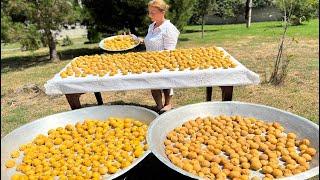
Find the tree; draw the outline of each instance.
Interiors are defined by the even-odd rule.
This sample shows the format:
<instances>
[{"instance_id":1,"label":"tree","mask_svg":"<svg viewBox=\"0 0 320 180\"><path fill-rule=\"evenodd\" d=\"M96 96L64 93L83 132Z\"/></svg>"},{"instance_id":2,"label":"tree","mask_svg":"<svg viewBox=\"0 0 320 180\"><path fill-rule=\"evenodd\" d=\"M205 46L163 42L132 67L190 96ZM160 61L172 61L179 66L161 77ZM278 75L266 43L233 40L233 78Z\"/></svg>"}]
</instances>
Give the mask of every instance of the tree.
<instances>
[{"instance_id":1,"label":"tree","mask_svg":"<svg viewBox=\"0 0 320 180\"><path fill-rule=\"evenodd\" d=\"M249 18L247 18L249 14L249 7L250 3L249 0L214 0L212 11L213 12L209 12L210 14L221 17L225 18L230 17L234 17L236 18L240 16L238 15L244 14L248 24L249 24ZM252 8L260 8L270 6L274 5L273 4L273 0L252 0L251 7ZM194 24L198 24L198 22L200 18L198 14L197 15L197 10L195 9L193 14L189 21L189 23Z\"/></svg>"},{"instance_id":2,"label":"tree","mask_svg":"<svg viewBox=\"0 0 320 180\"><path fill-rule=\"evenodd\" d=\"M181 31L186 24L187 26L187 23L193 12L192 12L194 4L195 4L196 0L168 0L168 2L170 6L169 10L168 15L169 18L176 27Z\"/></svg>"},{"instance_id":3,"label":"tree","mask_svg":"<svg viewBox=\"0 0 320 180\"><path fill-rule=\"evenodd\" d=\"M6 43L11 42L15 42L18 35L20 35L20 33L15 32L15 26L18 24L13 23L13 20L20 22L22 22L26 19L25 18L24 14L13 14L13 16L10 16L8 10L8 2L9 1L5 0L1 2L1 41Z\"/></svg>"},{"instance_id":4,"label":"tree","mask_svg":"<svg viewBox=\"0 0 320 180\"><path fill-rule=\"evenodd\" d=\"M252 0L246 0L245 16L246 22L246 27L249 28L251 24L251 19L252 5Z\"/></svg>"},{"instance_id":5,"label":"tree","mask_svg":"<svg viewBox=\"0 0 320 180\"><path fill-rule=\"evenodd\" d=\"M246 0L245 9L245 13L246 27L249 28L251 24L252 10L253 7L258 8L269 6L273 5L272 4L272 0Z\"/></svg>"},{"instance_id":6,"label":"tree","mask_svg":"<svg viewBox=\"0 0 320 180\"><path fill-rule=\"evenodd\" d=\"M213 8L215 4L215 1L213 0L197 0L195 4L194 5L194 10L193 10L195 15L201 19L201 28L202 32L201 36L203 39L204 33L204 26L205 22L204 18Z\"/></svg>"},{"instance_id":7,"label":"tree","mask_svg":"<svg viewBox=\"0 0 320 180\"><path fill-rule=\"evenodd\" d=\"M88 9L89 15L84 22L88 27L92 36L96 36L98 32L112 34L124 29L128 29L133 33L139 35L145 34L150 21L147 15L147 4L150 0L111 0L107 1L103 0L83 0L82 4Z\"/></svg>"},{"instance_id":8,"label":"tree","mask_svg":"<svg viewBox=\"0 0 320 180\"><path fill-rule=\"evenodd\" d=\"M53 31L57 31L61 30L62 26L66 24L74 23L75 21L80 19L79 6L75 4L75 2L71 0L12 0L7 2L7 11L10 16L13 17L18 14L22 14L25 20L16 22L20 25L19 29L25 30L27 32L33 33L36 35L40 33L44 38L44 42L48 45L49 49L50 59L53 61L58 61L59 59L56 48L56 40ZM34 39L41 36L27 36L26 38L32 39L31 43L38 42ZM25 38L19 38L21 44Z\"/></svg>"},{"instance_id":9,"label":"tree","mask_svg":"<svg viewBox=\"0 0 320 180\"><path fill-rule=\"evenodd\" d=\"M296 25L300 25L304 22L302 21L307 21L309 20L318 14L319 2L318 0L297 0L293 1L289 0L280 0L276 0L276 5L284 14L284 12L286 9L285 4L292 3L292 16L291 14L290 20L291 24Z\"/></svg>"},{"instance_id":10,"label":"tree","mask_svg":"<svg viewBox=\"0 0 320 180\"><path fill-rule=\"evenodd\" d=\"M274 4L274 0L253 0L252 2L252 4L253 2L252 7L256 8L260 8L264 7L273 6Z\"/></svg>"},{"instance_id":11,"label":"tree","mask_svg":"<svg viewBox=\"0 0 320 180\"><path fill-rule=\"evenodd\" d=\"M216 7L214 14L221 17L237 17L238 14L242 14L244 11L245 4L245 0L218 0L220 1L216 1Z\"/></svg>"},{"instance_id":12,"label":"tree","mask_svg":"<svg viewBox=\"0 0 320 180\"><path fill-rule=\"evenodd\" d=\"M1 11L1 41L4 42L8 42L10 40L9 36L9 32L10 28L12 25L10 17L5 15L3 11Z\"/></svg>"},{"instance_id":13,"label":"tree","mask_svg":"<svg viewBox=\"0 0 320 180\"><path fill-rule=\"evenodd\" d=\"M100 33L104 33L108 35L115 34L119 32L124 30L128 30L132 33L138 35L145 35L147 30L148 26L151 22L148 16L147 5L150 0L86 0L82 0L82 4L88 11L89 16L87 16L83 22L88 28L88 39L97 40L102 37ZM193 5L196 0L166 0L170 7L166 17L171 20L172 23L176 25L179 30L182 30L184 25L186 25L188 20L192 14L192 9Z\"/></svg>"},{"instance_id":14,"label":"tree","mask_svg":"<svg viewBox=\"0 0 320 180\"><path fill-rule=\"evenodd\" d=\"M273 71L269 80L269 84L270 83L274 85L278 85L281 84L284 80L287 74L287 70L289 62L289 58L285 59L284 60L283 55L285 47L286 34L288 29L291 18L293 11L293 5L295 0L282 0L281 6L283 7L284 17L283 32L281 37L280 44L278 50L277 56L275 62Z\"/></svg>"}]
</instances>

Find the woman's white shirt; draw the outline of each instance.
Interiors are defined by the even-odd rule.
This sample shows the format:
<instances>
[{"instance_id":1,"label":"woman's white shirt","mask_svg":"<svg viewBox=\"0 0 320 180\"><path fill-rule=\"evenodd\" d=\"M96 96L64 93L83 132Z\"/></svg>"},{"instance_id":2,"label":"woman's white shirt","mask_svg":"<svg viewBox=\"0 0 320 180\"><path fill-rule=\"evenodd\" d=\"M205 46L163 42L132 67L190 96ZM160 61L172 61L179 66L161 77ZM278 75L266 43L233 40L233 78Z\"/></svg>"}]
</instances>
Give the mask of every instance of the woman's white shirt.
<instances>
[{"instance_id":1,"label":"woman's white shirt","mask_svg":"<svg viewBox=\"0 0 320 180\"><path fill-rule=\"evenodd\" d=\"M150 25L149 24L148 33L146 37L145 36L144 42L146 47L146 51L153 51L170 50L174 50L176 47L178 39L180 33L178 29L169 21L171 20L166 20L158 27L154 28L155 24L155 22ZM170 89L170 94L172 97L173 93L173 89Z\"/></svg>"},{"instance_id":2,"label":"woman's white shirt","mask_svg":"<svg viewBox=\"0 0 320 180\"><path fill-rule=\"evenodd\" d=\"M170 21L171 20L166 20L158 27L154 28L155 24L155 22L150 25L149 24L148 33L146 37L145 37L144 41L146 48L147 51L155 51L168 50L172 50L176 48L176 46L180 32L179 31Z\"/></svg>"}]
</instances>

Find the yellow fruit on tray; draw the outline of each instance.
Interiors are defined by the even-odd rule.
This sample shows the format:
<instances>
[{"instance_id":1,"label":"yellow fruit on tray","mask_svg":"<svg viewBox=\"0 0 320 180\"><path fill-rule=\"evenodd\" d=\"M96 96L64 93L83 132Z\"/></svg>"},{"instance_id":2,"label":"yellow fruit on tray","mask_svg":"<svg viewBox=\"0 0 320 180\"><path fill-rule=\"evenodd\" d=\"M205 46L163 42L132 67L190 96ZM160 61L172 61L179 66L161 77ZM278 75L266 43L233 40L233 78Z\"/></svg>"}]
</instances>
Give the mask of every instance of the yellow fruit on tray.
<instances>
[{"instance_id":1,"label":"yellow fruit on tray","mask_svg":"<svg viewBox=\"0 0 320 180\"><path fill-rule=\"evenodd\" d=\"M5 165L7 168L11 168L15 166L16 164L14 160L8 160Z\"/></svg>"},{"instance_id":2,"label":"yellow fruit on tray","mask_svg":"<svg viewBox=\"0 0 320 180\"><path fill-rule=\"evenodd\" d=\"M132 47L138 43L132 36L128 35L121 35L119 36L115 36L114 38L105 40L104 43L104 47L110 50L122 50L127 49Z\"/></svg>"},{"instance_id":3,"label":"yellow fruit on tray","mask_svg":"<svg viewBox=\"0 0 320 180\"><path fill-rule=\"evenodd\" d=\"M123 118L110 117L104 121L88 119L81 123L80 122L73 125L69 124L64 127L49 130L47 135L39 134L30 143L23 145L19 148L23 155L22 162L17 163L16 171L22 174L16 174L11 177L13 179L29 178L30 179L38 179L41 177L45 179L51 179L55 176L59 176L62 179L66 179L66 177L83 177L96 179L100 179L103 175L115 173L123 168L130 166L135 159L142 156L147 149L147 143L145 139L147 129L147 125L137 120L129 118ZM15 166L16 162L10 158L5 164L7 168L11 168ZM15 158L20 156L20 151L13 151L10 157Z\"/></svg>"},{"instance_id":4,"label":"yellow fruit on tray","mask_svg":"<svg viewBox=\"0 0 320 180\"><path fill-rule=\"evenodd\" d=\"M234 68L237 66L231 59L230 57L224 54L224 52L214 47L209 47L207 48L180 49L168 51L148 52L131 52L123 54L115 54L111 55L109 54L103 55L81 56L74 59L60 74L60 78L74 77L78 78L85 77L89 75L100 77L109 76L135 74L159 72L163 70L175 71L196 70L223 68L223 69Z\"/></svg>"},{"instance_id":5,"label":"yellow fruit on tray","mask_svg":"<svg viewBox=\"0 0 320 180\"><path fill-rule=\"evenodd\" d=\"M11 158L16 158L20 156L20 152L18 151L13 151L11 154Z\"/></svg>"}]
</instances>

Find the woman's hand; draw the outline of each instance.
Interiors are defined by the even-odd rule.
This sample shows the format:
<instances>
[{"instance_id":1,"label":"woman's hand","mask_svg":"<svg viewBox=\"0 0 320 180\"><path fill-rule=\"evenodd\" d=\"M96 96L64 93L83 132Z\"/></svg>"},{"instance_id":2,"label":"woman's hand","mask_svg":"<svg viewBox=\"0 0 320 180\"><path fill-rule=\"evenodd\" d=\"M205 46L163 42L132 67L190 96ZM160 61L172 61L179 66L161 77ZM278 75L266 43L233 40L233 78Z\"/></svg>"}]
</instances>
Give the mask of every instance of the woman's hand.
<instances>
[{"instance_id":1,"label":"woman's hand","mask_svg":"<svg viewBox=\"0 0 320 180\"><path fill-rule=\"evenodd\" d=\"M144 39L142 37L138 37L139 40L141 44L144 44Z\"/></svg>"}]
</instances>

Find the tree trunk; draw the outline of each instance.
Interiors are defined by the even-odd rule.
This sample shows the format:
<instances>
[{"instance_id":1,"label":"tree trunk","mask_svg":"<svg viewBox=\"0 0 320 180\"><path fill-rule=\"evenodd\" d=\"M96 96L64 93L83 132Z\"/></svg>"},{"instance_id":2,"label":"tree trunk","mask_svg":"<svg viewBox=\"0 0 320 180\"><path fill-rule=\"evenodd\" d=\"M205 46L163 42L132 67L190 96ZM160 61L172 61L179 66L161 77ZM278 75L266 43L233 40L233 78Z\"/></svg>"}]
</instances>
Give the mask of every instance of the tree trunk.
<instances>
[{"instance_id":1,"label":"tree trunk","mask_svg":"<svg viewBox=\"0 0 320 180\"><path fill-rule=\"evenodd\" d=\"M283 61L282 58L284 47L284 42L285 40L288 27L288 23L289 22L285 21L285 25L280 44L278 51L277 57L276 60L274 67L274 69L270 78L269 83L276 84L274 85L280 84L282 79L279 76L279 69L282 62ZM285 14L285 20L287 20L287 16Z\"/></svg>"},{"instance_id":2,"label":"tree trunk","mask_svg":"<svg viewBox=\"0 0 320 180\"><path fill-rule=\"evenodd\" d=\"M252 0L246 0L246 12L245 16L246 20L246 27L249 28L251 24L251 19L252 5Z\"/></svg>"},{"instance_id":3,"label":"tree trunk","mask_svg":"<svg viewBox=\"0 0 320 180\"><path fill-rule=\"evenodd\" d=\"M204 15L202 15L201 22L201 28L202 32L201 37L203 40L204 34Z\"/></svg>"},{"instance_id":4,"label":"tree trunk","mask_svg":"<svg viewBox=\"0 0 320 180\"><path fill-rule=\"evenodd\" d=\"M49 49L50 59L53 62L58 62L59 60L59 59L56 48L56 43L52 33L50 30L46 30L46 35L48 42Z\"/></svg>"}]
</instances>

